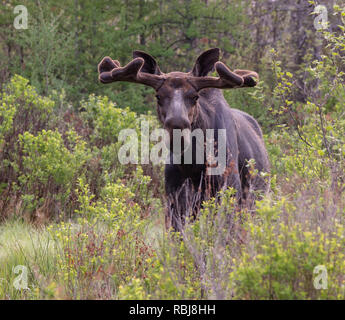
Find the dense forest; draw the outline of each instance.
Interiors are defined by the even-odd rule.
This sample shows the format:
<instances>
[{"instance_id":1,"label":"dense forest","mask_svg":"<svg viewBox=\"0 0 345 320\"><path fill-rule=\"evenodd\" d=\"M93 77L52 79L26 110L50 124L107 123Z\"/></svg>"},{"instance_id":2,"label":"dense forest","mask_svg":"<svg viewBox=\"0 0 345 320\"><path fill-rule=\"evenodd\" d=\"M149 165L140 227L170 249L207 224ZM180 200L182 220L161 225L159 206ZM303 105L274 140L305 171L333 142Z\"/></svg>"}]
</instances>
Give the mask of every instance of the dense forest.
<instances>
[{"instance_id":1,"label":"dense forest","mask_svg":"<svg viewBox=\"0 0 345 320\"><path fill-rule=\"evenodd\" d=\"M25 0L19 1L1 0L0 26L0 299L345 299L345 0L308 1L304 0L69 0L53 1ZM215 46L221 49L221 61L231 68L254 70L261 76L257 87L222 91L229 105L251 114L261 125L271 165L269 192L256 201L255 210L237 209L231 187L221 193L222 202L207 198L196 220L187 224L182 235L165 229L164 166L151 164L122 165L117 157L121 143L118 138L120 130L131 128L140 133L140 120L147 120L153 129L161 126L155 114L156 104L154 89L125 82L103 85L98 80L97 65L106 55L125 64L132 60L132 50L143 50L156 58L163 72L190 71L200 53ZM24 29L14 24L16 17L23 13L14 9L19 4L25 7L28 15L27 25ZM15 266L23 266L28 277L19 281ZM257 174L253 163L248 163L253 175ZM326 271L326 278L319 278Z\"/></svg>"}]
</instances>

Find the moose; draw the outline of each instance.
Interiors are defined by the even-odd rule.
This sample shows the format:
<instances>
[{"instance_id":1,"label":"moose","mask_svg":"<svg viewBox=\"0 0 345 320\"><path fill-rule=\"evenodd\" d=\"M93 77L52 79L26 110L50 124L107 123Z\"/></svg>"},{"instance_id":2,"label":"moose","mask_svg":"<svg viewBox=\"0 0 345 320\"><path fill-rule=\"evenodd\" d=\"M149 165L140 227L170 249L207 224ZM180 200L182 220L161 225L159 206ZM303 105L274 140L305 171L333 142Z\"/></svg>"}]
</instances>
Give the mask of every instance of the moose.
<instances>
[{"instance_id":1,"label":"moose","mask_svg":"<svg viewBox=\"0 0 345 320\"><path fill-rule=\"evenodd\" d=\"M200 129L204 132L209 129L214 129L214 141L215 155L218 151L219 138L216 130L225 129L225 141L226 169L222 174L214 175L207 174L210 165L206 155L204 163L195 163L197 151L195 140L190 143L193 153L191 163L173 163L173 150L169 155L170 161L165 166L165 188L168 204L166 215L166 226L182 232L187 216L191 216L195 218L204 200L208 197L216 197L219 191L230 186L236 191L235 196L239 205L244 204L250 195L258 192L268 192L268 182L261 173L269 171L270 167L261 129L257 121L250 115L237 109L230 108L220 89L227 89L249 87L254 87L258 80L258 75L255 71L241 70L231 71L225 64L219 61L220 48L213 48L202 53L197 59L191 71L187 73L181 72L162 73L153 56L141 51L133 51L133 60L122 68L118 60L113 60L109 57L104 57L98 66L99 78L100 82L105 84L117 81L124 81L137 83L152 87L156 92L158 118L173 139L173 130L191 130ZM255 171L251 169L247 162L254 159ZM209 72L215 70L219 76L208 76Z\"/></svg>"}]
</instances>

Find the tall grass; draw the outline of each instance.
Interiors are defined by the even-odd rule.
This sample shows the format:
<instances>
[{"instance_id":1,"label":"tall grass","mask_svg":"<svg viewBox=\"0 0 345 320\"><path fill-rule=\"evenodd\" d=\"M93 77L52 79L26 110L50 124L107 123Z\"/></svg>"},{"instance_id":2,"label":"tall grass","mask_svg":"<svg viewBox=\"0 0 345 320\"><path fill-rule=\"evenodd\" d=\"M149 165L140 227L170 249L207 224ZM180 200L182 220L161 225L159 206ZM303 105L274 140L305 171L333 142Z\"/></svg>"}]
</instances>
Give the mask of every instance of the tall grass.
<instances>
[{"instance_id":1,"label":"tall grass","mask_svg":"<svg viewBox=\"0 0 345 320\"><path fill-rule=\"evenodd\" d=\"M45 227L38 228L22 220L9 220L0 226L0 299L28 299L36 297L38 287L47 286L50 279L54 279L56 272L56 254L54 242ZM15 274L14 269L17 265L25 266L28 271L28 289L18 290L14 285L15 280L22 272Z\"/></svg>"}]
</instances>

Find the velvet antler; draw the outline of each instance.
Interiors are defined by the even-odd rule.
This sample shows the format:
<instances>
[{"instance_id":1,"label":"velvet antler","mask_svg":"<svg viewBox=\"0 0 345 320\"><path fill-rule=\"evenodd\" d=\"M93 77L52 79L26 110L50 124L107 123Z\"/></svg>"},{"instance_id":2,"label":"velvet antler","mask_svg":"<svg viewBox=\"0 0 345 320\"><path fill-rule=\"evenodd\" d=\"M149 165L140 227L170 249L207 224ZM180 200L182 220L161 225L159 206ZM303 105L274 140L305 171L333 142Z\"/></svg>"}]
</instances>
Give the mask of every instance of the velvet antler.
<instances>
[{"instance_id":1,"label":"velvet antler","mask_svg":"<svg viewBox=\"0 0 345 320\"><path fill-rule=\"evenodd\" d=\"M99 80L103 83L109 83L117 81L125 81L130 82L139 83L150 86L156 89L161 85L164 80L163 76L159 75L142 72L140 71L144 64L144 59L140 57L135 58L125 66L121 67L120 63L116 60L113 60L109 57L104 57L98 66Z\"/></svg>"},{"instance_id":2,"label":"velvet antler","mask_svg":"<svg viewBox=\"0 0 345 320\"><path fill-rule=\"evenodd\" d=\"M205 88L217 88L222 89L246 87L252 87L256 85L259 78L257 72L246 70L238 70L232 71L223 63L219 61L215 62L219 57L219 48L214 48L203 53L197 60L196 65L190 73L185 74L185 78L198 90ZM133 55L134 59L122 68L118 60L113 60L109 57L104 57L98 66L99 80L103 83L109 83L117 81L124 81L144 84L152 87L157 90L169 75L161 73L154 59L149 55L140 51L134 51ZM214 65L219 77L206 76L213 67Z\"/></svg>"},{"instance_id":3,"label":"velvet antler","mask_svg":"<svg viewBox=\"0 0 345 320\"><path fill-rule=\"evenodd\" d=\"M259 78L258 74L256 72L247 70L238 70L232 71L222 62L219 61L215 63L215 68L219 76L219 77L206 76L204 77L191 77L190 80L198 90L205 88L214 88L225 89L232 88L249 87L253 87L256 85Z\"/></svg>"}]
</instances>

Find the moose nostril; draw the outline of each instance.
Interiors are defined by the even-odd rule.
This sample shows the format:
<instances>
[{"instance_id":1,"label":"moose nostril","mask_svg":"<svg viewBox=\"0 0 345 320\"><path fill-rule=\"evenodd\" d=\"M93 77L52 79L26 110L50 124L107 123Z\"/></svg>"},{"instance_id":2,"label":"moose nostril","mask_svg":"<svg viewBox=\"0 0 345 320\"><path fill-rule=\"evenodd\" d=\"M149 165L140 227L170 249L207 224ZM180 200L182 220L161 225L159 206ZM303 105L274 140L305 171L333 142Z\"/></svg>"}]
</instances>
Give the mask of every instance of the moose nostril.
<instances>
[{"instance_id":1,"label":"moose nostril","mask_svg":"<svg viewBox=\"0 0 345 320\"><path fill-rule=\"evenodd\" d=\"M190 129L190 125L189 121L183 118L168 118L165 122L165 127L168 129L179 129L181 130L186 129Z\"/></svg>"}]
</instances>

